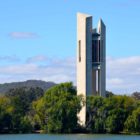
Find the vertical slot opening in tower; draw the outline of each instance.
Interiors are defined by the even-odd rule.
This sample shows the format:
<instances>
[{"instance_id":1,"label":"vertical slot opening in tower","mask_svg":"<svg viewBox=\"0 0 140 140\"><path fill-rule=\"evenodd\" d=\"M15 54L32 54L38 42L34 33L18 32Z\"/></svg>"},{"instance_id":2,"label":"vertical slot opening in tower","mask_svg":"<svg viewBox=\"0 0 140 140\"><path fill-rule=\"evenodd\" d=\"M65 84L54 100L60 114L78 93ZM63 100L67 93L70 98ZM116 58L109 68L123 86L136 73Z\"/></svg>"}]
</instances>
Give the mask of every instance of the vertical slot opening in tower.
<instances>
[{"instance_id":1,"label":"vertical slot opening in tower","mask_svg":"<svg viewBox=\"0 0 140 140\"><path fill-rule=\"evenodd\" d=\"M81 40L79 40L78 44L79 42L79 62L81 62Z\"/></svg>"}]
</instances>

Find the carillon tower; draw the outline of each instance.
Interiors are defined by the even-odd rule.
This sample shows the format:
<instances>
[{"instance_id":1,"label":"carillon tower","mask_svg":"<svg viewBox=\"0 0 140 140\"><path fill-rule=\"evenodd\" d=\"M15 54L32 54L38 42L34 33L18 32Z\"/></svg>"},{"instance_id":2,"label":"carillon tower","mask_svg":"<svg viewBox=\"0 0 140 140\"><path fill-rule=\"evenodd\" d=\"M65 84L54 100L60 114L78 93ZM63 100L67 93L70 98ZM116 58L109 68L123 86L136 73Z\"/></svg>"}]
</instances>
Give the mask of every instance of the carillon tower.
<instances>
[{"instance_id":1,"label":"carillon tower","mask_svg":"<svg viewBox=\"0 0 140 140\"><path fill-rule=\"evenodd\" d=\"M81 94L85 97L89 95L105 96L106 88L106 29L105 25L101 19L99 20L98 27L93 29L92 24L92 16L86 14L78 13L77 16L77 95ZM86 122L86 106L84 106L78 115L80 119L80 124L85 126Z\"/></svg>"}]
</instances>

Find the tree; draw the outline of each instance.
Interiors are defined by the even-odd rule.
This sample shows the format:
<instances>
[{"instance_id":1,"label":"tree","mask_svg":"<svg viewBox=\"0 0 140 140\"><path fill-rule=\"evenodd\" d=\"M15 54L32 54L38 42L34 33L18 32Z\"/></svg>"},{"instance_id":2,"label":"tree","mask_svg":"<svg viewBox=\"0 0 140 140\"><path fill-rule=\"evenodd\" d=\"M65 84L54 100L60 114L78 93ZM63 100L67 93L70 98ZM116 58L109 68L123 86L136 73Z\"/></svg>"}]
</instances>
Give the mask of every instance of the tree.
<instances>
[{"instance_id":1,"label":"tree","mask_svg":"<svg viewBox=\"0 0 140 140\"><path fill-rule=\"evenodd\" d=\"M23 110L23 112L28 112L31 106L31 104L32 102L37 100L42 97L44 93L42 89L38 87L34 88L20 87L22 88L18 88L9 90L10 91L6 93L6 97L9 97L12 101L13 99L13 104L16 103L18 103L18 106L20 106L20 110Z\"/></svg>"},{"instance_id":2,"label":"tree","mask_svg":"<svg viewBox=\"0 0 140 140\"><path fill-rule=\"evenodd\" d=\"M31 105L32 107L32 102L35 101L43 96L43 90L37 87L38 88L29 88L21 87L23 88L11 89L6 95L6 97L9 98L10 102L10 106L12 107L11 116L11 123L10 125L11 127L9 131L11 131L15 133L19 133L32 132L32 128L30 120L30 115L32 111Z\"/></svg>"},{"instance_id":3,"label":"tree","mask_svg":"<svg viewBox=\"0 0 140 140\"><path fill-rule=\"evenodd\" d=\"M109 98L105 98L98 96L91 96L87 97L87 124L86 126L89 131L96 133L102 133L106 132L111 133L118 133L124 130L124 123L129 115L130 114L131 114L134 109L137 108L138 104L138 102L136 102L134 98L126 96L118 96L115 95L111 96L107 97Z\"/></svg>"},{"instance_id":4,"label":"tree","mask_svg":"<svg viewBox=\"0 0 140 140\"><path fill-rule=\"evenodd\" d=\"M11 105L10 99L6 97L0 97L0 133L2 133L6 132L12 128L12 117L13 107Z\"/></svg>"},{"instance_id":5,"label":"tree","mask_svg":"<svg viewBox=\"0 0 140 140\"><path fill-rule=\"evenodd\" d=\"M32 132L32 127L31 122L28 117L29 116L25 116L20 119L20 123L19 132L24 133L28 133Z\"/></svg>"},{"instance_id":6,"label":"tree","mask_svg":"<svg viewBox=\"0 0 140 140\"><path fill-rule=\"evenodd\" d=\"M125 123L125 129L124 127L125 131L130 132L135 132L136 134L136 132L140 133L140 107L138 108L131 113L133 114L129 115L129 117L127 119Z\"/></svg>"},{"instance_id":7,"label":"tree","mask_svg":"<svg viewBox=\"0 0 140 140\"><path fill-rule=\"evenodd\" d=\"M106 97L110 97L114 95L114 93L110 91L106 91Z\"/></svg>"},{"instance_id":8,"label":"tree","mask_svg":"<svg viewBox=\"0 0 140 140\"><path fill-rule=\"evenodd\" d=\"M81 105L82 97L76 95L76 92L72 84L73 83L63 83L53 87L46 92L43 98L38 101L34 104L34 108L36 112L37 112L39 117L43 119L42 123L42 127L45 131L53 133L68 133L74 131L75 128L76 130L77 125L78 117L77 119L77 114L80 110L81 109Z\"/></svg>"},{"instance_id":9,"label":"tree","mask_svg":"<svg viewBox=\"0 0 140 140\"><path fill-rule=\"evenodd\" d=\"M124 122L126 118L126 113L124 109L120 108L115 109L115 107L113 110L109 111L108 115L106 119L106 123L105 121L106 125L106 128L107 132L112 133L118 133L122 131L123 131L124 123Z\"/></svg>"},{"instance_id":10,"label":"tree","mask_svg":"<svg viewBox=\"0 0 140 140\"><path fill-rule=\"evenodd\" d=\"M104 126L105 113L103 109L104 103L104 98L99 96L88 96L87 99L87 103L86 101L87 107L87 117L86 126L89 131L96 133L101 133L105 132L105 124Z\"/></svg>"},{"instance_id":11,"label":"tree","mask_svg":"<svg viewBox=\"0 0 140 140\"><path fill-rule=\"evenodd\" d=\"M135 109L137 105L134 99L128 96L112 96L110 97L105 99L105 108L104 108L106 111L106 131L110 133L118 133L122 131L123 131L124 126L124 122L125 122L129 114Z\"/></svg>"},{"instance_id":12,"label":"tree","mask_svg":"<svg viewBox=\"0 0 140 140\"><path fill-rule=\"evenodd\" d=\"M34 129L35 130L44 129L45 125L47 124L47 120L48 116L46 113L46 108L45 103L43 97L42 98L38 100L33 102L32 105L32 107L33 111L29 113L31 114L28 116L30 116L30 120L32 125Z\"/></svg>"}]
</instances>

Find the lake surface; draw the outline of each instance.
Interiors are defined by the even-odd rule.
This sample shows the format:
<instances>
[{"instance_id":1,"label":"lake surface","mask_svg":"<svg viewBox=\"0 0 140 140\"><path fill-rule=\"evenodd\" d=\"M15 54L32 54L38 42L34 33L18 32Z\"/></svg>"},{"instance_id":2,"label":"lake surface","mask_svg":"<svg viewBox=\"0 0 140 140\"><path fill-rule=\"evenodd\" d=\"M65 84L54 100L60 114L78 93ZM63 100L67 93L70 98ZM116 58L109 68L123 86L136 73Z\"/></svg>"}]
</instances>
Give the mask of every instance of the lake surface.
<instances>
[{"instance_id":1,"label":"lake surface","mask_svg":"<svg viewBox=\"0 0 140 140\"><path fill-rule=\"evenodd\" d=\"M12 135L14 134L9 134L7 135L0 135L0 140L140 140L140 136L136 135L111 135L105 134L99 135L101 134L95 135L97 134L92 135L86 134L74 134L62 135L58 135L42 134L23 134L25 135L20 134Z\"/></svg>"}]
</instances>

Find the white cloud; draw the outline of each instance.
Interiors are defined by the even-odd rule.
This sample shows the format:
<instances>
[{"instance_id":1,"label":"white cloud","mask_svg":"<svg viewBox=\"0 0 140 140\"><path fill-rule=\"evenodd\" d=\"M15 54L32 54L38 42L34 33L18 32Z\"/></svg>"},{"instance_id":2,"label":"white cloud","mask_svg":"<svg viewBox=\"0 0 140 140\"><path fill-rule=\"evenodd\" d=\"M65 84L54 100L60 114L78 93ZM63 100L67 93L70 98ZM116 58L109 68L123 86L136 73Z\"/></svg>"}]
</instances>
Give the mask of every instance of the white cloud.
<instances>
[{"instance_id":1,"label":"white cloud","mask_svg":"<svg viewBox=\"0 0 140 140\"><path fill-rule=\"evenodd\" d=\"M130 57L122 58L117 58L107 57L107 89L118 93L130 93L134 91L139 90L140 92L140 87L139 85L140 81L139 76L140 78L140 56L134 56Z\"/></svg>"},{"instance_id":2,"label":"white cloud","mask_svg":"<svg viewBox=\"0 0 140 140\"><path fill-rule=\"evenodd\" d=\"M107 79L107 83L110 85L111 84L113 85L111 86L121 84L123 83L123 80L118 78L109 78L111 79Z\"/></svg>"},{"instance_id":3,"label":"white cloud","mask_svg":"<svg viewBox=\"0 0 140 140\"><path fill-rule=\"evenodd\" d=\"M48 59L49 58L43 55L36 55L38 56L34 56L27 59L27 63L31 63L42 62L42 61L45 62L46 60L46 63Z\"/></svg>"},{"instance_id":4,"label":"white cloud","mask_svg":"<svg viewBox=\"0 0 140 140\"><path fill-rule=\"evenodd\" d=\"M30 63L26 63L18 65L0 66L0 83L16 81L21 81L29 79L36 79L48 81L52 81L57 83L69 81L73 81L75 85L76 81L76 60L75 58L71 58L59 59L60 58L55 59L47 58L49 57L39 55L28 59ZM123 93L131 93L135 91L140 91L140 56L135 56L131 57L119 58L107 57L107 81L106 79L107 85L107 90L114 91L112 92L120 94ZM41 63L36 63L39 62Z\"/></svg>"},{"instance_id":5,"label":"white cloud","mask_svg":"<svg viewBox=\"0 0 140 140\"><path fill-rule=\"evenodd\" d=\"M29 74L33 74L38 67L37 65L33 64L18 64L20 65L16 65L4 66L0 66L0 75L17 75L18 77L18 73L19 74L23 75L22 74L24 75Z\"/></svg>"},{"instance_id":6,"label":"white cloud","mask_svg":"<svg viewBox=\"0 0 140 140\"><path fill-rule=\"evenodd\" d=\"M0 61L2 61L13 62L20 61L20 60L17 56L13 55L11 56L0 56Z\"/></svg>"},{"instance_id":7,"label":"white cloud","mask_svg":"<svg viewBox=\"0 0 140 140\"><path fill-rule=\"evenodd\" d=\"M0 77L3 77L0 79L0 83L10 82L15 81L21 81L29 79L36 79L48 81L53 81L57 83L69 81L75 81L75 64L73 60L73 58L67 58L65 59L59 59L55 60L51 59L47 59L50 61L48 66L48 62L47 61L45 65L45 63L40 65L35 63L36 62L22 64L18 65L4 66L0 66ZM43 59L42 61L44 61Z\"/></svg>"},{"instance_id":8,"label":"white cloud","mask_svg":"<svg viewBox=\"0 0 140 140\"><path fill-rule=\"evenodd\" d=\"M9 33L9 36L14 39L33 39L39 37L36 33L30 32L13 32Z\"/></svg>"}]
</instances>

